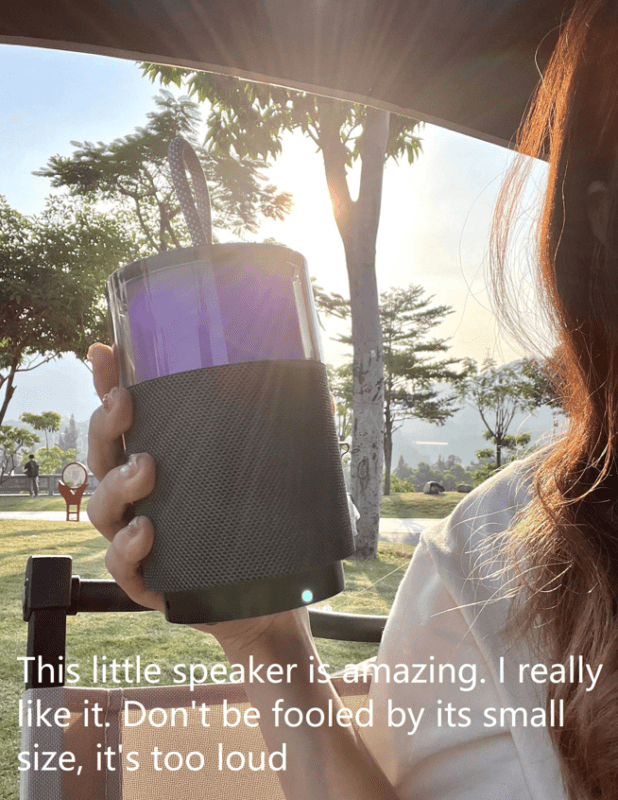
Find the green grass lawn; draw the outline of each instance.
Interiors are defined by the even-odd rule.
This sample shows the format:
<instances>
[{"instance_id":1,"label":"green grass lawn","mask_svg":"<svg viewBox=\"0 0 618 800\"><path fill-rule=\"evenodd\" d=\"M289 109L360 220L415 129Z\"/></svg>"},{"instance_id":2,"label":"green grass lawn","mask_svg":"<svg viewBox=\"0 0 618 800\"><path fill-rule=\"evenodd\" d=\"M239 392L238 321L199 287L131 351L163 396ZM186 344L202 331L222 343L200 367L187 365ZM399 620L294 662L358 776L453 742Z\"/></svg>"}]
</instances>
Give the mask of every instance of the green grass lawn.
<instances>
[{"instance_id":1,"label":"green grass lawn","mask_svg":"<svg viewBox=\"0 0 618 800\"><path fill-rule=\"evenodd\" d=\"M26 494L19 498L14 495L7 497L0 496L0 511L66 511L66 504L63 497L49 497L49 495L40 495L37 497L28 497ZM85 512L88 505L88 497L82 498L81 511Z\"/></svg>"},{"instance_id":2,"label":"green grass lawn","mask_svg":"<svg viewBox=\"0 0 618 800\"><path fill-rule=\"evenodd\" d=\"M466 495L458 492L445 492L440 495L427 495L421 492L399 493L383 497L380 516L387 518L410 518L415 517L424 518L441 519L449 515L455 507Z\"/></svg>"},{"instance_id":3,"label":"green grass lawn","mask_svg":"<svg viewBox=\"0 0 618 800\"><path fill-rule=\"evenodd\" d=\"M66 505L65 500L60 496L49 496L45 494L41 494L37 497L31 497L27 495L17 496L4 496L0 495L0 512L5 511L66 511ZM89 499L87 496L82 498L81 510L85 511Z\"/></svg>"},{"instance_id":4,"label":"green grass lawn","mask_svg":"<svg viewBox=\"0 0 618 800\"><path fill-rule=\"evenodd\" d=\"M23 690L23 665L16 658L25 655L27 626L21 619L21 593L26 563L30 554L68 554L73 556L73 573L88 578L108 578L103 561L106 543L86 521L78 523L0 520L0 645L3 655L0 661L0 706L3 724L0 731L0 800L18 800L17 758L19 735L17 720L17 702ZM138 614L86 614L67 618L67 659L69 663L90 664L94 654L121 659L140 654L144 663L157 662L170 683L173 664L198 660L206 665L225 660L222 651L213 638L181 626L170 626L158 613ZM345 565L347 588L344 593L326 602L336 611L388 614L397 587L413 551L409 545L380 543L378 560L370 562L349 562ZM377 645L319 640L318 645L322 659L334 670L376 654ZM89 685L84 671L79 685ZM39 504L52 498L39 498Z\"/></svg>"}]
</instances>

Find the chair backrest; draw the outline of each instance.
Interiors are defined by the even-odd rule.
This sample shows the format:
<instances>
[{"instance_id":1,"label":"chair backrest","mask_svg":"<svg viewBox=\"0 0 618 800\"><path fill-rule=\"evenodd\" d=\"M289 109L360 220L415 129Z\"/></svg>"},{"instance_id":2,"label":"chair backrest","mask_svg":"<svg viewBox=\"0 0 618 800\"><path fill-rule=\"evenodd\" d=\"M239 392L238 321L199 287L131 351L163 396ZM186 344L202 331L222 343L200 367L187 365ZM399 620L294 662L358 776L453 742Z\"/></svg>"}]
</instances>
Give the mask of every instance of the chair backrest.
<instances>
[{"instance_id":1,"label":"chair backrest","mask_svg":"<svg viewBox=\"0 0 618 800\"><path fill-rule=\"evenodd\" d=\"M244 713L250 708L242 684L235 683L182 686L100 689L63 687L59 669L50 681L47 670L43 681L32 668L27 689L21 699L22 723L51 708L45 719L53 724L22 724L20 767L20 800L194 800L283 800L276 770L284 757L293 758L293 753L269 754L257 723ZM24 599L24 617L29 623L27 656L42 656L46 664L60 664L65 656L66 615L84 611L142 611L111 581L82 581L71 573L71 559L65 556L35 556L28 561ZM310 612L315 635L358 641L379 641L386 617ZM356 715L363 706L369 686L365 670L357 670L352 676L338 675L333 680L344 704Z\"/></svg>"},{"instance_id":2,"label":"chair backrest","mask_svg":"<svg viewBox=\"0 0 618 800\"><path fill-rule=\"evenodd\" d=\"M242 684L206 684L192 690L184 686L104 690L60 687L27 690L22 697L23 708L53 708L50 720L58 709L67 709L59 721L70 720L70 725L22 727L21 753L29 753L32 766L35 752L39 753L39 768L20 772L20 800L192 800L232 800L285 800L278 781L278 767L295 755L291 751L269 754L258 725L244 713L250 708ZM369 684L354 681L347 684L340 676L334 683L345 704L355 715L365 702ZM48 767L56 766L56 771L42 770L42 763L50 757L44 753L55 755ZM64 769L58 769L62 757Z\"/></svg>"}]
</instances>

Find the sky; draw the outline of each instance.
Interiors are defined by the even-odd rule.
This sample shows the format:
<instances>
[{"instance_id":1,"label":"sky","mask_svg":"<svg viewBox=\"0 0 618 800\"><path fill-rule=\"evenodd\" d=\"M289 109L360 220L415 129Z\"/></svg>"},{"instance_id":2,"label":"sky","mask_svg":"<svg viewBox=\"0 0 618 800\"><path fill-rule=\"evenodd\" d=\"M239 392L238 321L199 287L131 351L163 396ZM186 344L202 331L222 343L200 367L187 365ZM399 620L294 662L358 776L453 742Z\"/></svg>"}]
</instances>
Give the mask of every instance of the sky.
<instances>
[{"instance_id":1,"label":"sky","mask_svg":"<svg viewBox=\"0 0 618 800\"><path fill-rule=\"evenodd\" d=\"M503 148L426 124L419 132L424 150L414 164L388 162L385 172L376 266L379 290L419 283L436 304L449 304L454 311L433 334L451 339L451 356L470 356L481 361L489 354L501 364L523 356L523 350L509 346L495 322L485 288L485 269L491 214L500 182L512 154ZM22 214L40 213L51 190L48 179L31 175L54 154L71 155L71 141L106 141L128 134L145 122L146 114L153 109L158 86L144 78L135 62L98 56L0 44L0 193ZM282 190L293 193L294 211L282 222L265 222L257 239L272 237L305 255L312 275L323 288L349 296L343 251L330 206L321 156L312 142L297 134L285 136L283 151L269 171L269 180ZM67 417L73 412L77 420L87 419L98 404L87 368L69 355L20 376L6 418L15 420L25 411L36 413L53 410ZM326 362L341 363L342 347L331 342L332 327L322 334ZM544 180L543 164L536 171L537 182ZM352 192L357 191L358 175L351 175Z\"/></svg>"}]
</instances>

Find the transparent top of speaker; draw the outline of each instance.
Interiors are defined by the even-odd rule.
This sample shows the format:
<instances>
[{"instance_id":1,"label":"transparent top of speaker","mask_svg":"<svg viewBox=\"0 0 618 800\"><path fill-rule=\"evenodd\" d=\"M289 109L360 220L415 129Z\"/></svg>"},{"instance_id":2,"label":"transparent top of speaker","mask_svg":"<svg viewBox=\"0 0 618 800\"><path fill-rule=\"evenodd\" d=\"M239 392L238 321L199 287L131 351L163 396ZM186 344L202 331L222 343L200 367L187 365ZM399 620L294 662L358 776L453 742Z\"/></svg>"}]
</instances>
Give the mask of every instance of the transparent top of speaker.
<instances>
[{"instance_id":1,"label":"transparent top of speaker","mask_svg":"<svg viewBox=\"0 0 618 800\"><path fill-rule=\"evenodd\" d=\"M311 286L305 260L300 254L279 245L238 243L187 248L142 259L118 270L108 280L107 291L121 384L129 386L166 375L200 368L252 361L300 359L323 361Z\"/></svg>"}]
</instances>

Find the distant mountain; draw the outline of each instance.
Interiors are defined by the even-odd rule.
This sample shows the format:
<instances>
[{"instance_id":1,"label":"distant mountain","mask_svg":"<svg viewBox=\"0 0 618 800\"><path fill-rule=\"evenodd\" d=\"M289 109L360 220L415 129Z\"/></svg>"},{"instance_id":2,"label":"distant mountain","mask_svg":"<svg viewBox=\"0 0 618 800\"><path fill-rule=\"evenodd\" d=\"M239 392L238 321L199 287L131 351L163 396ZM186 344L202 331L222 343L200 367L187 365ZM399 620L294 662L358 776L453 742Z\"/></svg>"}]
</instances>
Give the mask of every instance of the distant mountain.
<instances>
[{"instance_id":1,"label":"distant mountain","mask_svg":"<svg viewBox=\"0 0 618 800\"><path fill-rule=\"evenodd\" d=\"M395 432L393 439L393 459L392 468L394 470L401 454L410 466L416 466L422 461L433 464L441 454L444 458L452 454L460 457L464 466L475 460L475 451L491 445L483 437L485 427L476 408L465 406L441 427L413 419L404 421L401 429ZM542 437L548 437L552 430L553 421L549 408L543 407L532 414L516 414L509 433L531 433L531 444L538 442ZM431 442L444 444L426 444Z\"/></svg>"}]
</instances>

